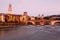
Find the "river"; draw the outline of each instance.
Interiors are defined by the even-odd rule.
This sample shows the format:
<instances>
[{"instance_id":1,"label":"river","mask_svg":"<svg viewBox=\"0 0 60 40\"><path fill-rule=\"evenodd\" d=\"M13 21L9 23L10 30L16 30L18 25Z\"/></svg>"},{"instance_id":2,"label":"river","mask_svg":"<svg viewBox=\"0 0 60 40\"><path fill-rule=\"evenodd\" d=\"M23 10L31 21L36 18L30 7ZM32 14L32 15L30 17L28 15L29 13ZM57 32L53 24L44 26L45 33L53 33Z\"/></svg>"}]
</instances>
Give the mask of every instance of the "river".
<instances>
[{"instance_id":1,"label":"river","mask_svg":"<svg viewBox=\"0 0 60 40\"><path fill-rule=\"evenodd\" d=\"M53 26L47 25L43 26L37 25L36 26L32 25L28 25L26 26L13 26L4 28L0 28L0 40L60 40L60 26Z\"/></svg>"}]
</instances>

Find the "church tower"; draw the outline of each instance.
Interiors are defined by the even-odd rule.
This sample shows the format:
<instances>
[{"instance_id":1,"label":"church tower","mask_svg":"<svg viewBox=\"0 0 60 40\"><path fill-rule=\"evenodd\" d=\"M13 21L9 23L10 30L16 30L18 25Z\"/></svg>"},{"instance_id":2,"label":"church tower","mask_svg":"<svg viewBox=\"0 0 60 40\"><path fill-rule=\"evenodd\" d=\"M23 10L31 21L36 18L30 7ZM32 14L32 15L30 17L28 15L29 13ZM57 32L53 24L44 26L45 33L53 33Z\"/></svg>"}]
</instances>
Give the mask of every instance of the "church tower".
<instances>
[{"instance_id":1,"label":"church tower","mask_svg":"<svg viewBox=\"0 0 60 40\"><path fill-rule=\"evenodd\" d=\"M44 18L44 15L42 13L41 18Z\"/></svg>"},{"instance_id":2,"label":"church tower","mask_svg":"<svg viewBox=\"0 0 60 40\"><path fill-rule=\"evenodd\" d=\"M39 13L38 18L40 18L40 14Z\"/></svg>"},{"instance_id":3,"label":"church tower","mask_svg":"<svg viewBox=\"0 0 60 40\"><path fill-rule=\"evenodd\" d=\"M13 5L9 4L8 9L8 13L11 14L12 14L12 6Z\"/></svg>"}]
</instances>

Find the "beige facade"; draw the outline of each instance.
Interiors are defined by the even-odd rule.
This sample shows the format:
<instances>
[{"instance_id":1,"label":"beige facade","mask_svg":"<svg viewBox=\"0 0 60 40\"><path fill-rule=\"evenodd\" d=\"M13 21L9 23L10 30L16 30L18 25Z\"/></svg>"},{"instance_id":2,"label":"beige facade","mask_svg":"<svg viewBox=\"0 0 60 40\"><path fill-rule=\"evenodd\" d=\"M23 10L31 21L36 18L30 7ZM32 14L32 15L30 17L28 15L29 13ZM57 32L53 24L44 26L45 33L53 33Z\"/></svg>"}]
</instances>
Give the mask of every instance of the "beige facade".
<instances>
[{"instance_id":1,"label":"beige facade","mask_svg":"<svg viewBox=\"0 0 60 40\"><path fill-rule=\"evenodd\" d=\"M23 22L27 21L28 19L28 17L27 12L23 12L25 13L20 17L20 21Z\"/></svg>"},{"instance_id":2,"label":"beige facade","mask_svg":"<svg viewBox=\"0 0 60 40\"><path fill-rule=\"evenodd\" d=\"M0 16L0 22L5 22L5 17L2 13Z\"/></svg>"},{"instance_id":3,"label":"beige facade","mask_svg":"<svg viewBox=\"0 0 60 40\"><path fill-rule=\"evenodd\" d=\"M29 17L32 19L30 20L35 20L34 16Z\"/></svg>"},{"instance_id":4,"label":"beige facade","mask_svg":"<svg viewBox=\"0 0 60 40\"><path fill-rule=\"evenodd\" d=\"M13 16L12 15L8 15L8 17L7 21L9 22L13 20Z\"/></svg>"}]
</instances>

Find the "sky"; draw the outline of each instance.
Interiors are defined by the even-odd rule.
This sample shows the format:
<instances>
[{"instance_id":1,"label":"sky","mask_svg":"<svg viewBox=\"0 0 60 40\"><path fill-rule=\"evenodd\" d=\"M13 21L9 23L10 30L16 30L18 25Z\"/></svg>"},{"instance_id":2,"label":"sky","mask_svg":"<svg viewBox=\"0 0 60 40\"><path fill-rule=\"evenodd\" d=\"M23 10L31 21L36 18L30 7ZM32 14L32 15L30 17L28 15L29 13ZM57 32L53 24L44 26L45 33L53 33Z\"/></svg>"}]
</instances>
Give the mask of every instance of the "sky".
<instances>
[{"instance_id":1,"label":"sky","mask_svg":"<svg viewBox=\"0 0 60 40\"><path fill-rule=\"evenodd\" d=\"M43 13L45 16L52 15L60 15L60 0L0 0L0 13L8 13L8 5L11 4L12 4L12 11L13 9L12 13L15 14L24 14L22 13L26 11L27 13L28 11L28 15L35 16L39 15L38 14L42 15Z\"/></svg>"}]
</instances>

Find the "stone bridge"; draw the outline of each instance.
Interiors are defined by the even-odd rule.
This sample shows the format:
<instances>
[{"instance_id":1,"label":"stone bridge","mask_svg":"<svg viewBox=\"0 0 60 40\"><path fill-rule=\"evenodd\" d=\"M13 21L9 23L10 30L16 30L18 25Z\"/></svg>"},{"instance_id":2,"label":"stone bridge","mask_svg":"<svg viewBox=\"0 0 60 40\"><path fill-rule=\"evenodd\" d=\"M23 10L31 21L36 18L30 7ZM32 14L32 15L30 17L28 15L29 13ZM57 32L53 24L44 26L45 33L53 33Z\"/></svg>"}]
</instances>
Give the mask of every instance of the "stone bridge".
<instances>
[{"instance_id":1,"label":"stone bridge","mask_svg":"<svg viewBox=\"0 0 60 40\"><path fill-rule=\"evenodd\" d=\"M42 19L44 20L29 20L25 21L26 24L31 23L34 25L36 25L36 21L37 22L42 26L45 25L46 21L47 22L51 23L49 24L53 26L57 23L60 22L60 20L48 20Z\"/></svg>"},{"instance_id":2,"label":"stone bridge","mask_svg":"<svg viewBox=\"0 0 60 40\"><path fill-rule=\"evenodd\" d=\"M33 23L31 24L36 25L37 21L40 25L44 25L46 21L47 20L28 20L24 23L28 24L29 23Z\"/></svg>"},{"instance_id":3,"label":"stone bridge","mask_svg":"<svg viewBox=\"0 0 60 40\"><path fill-rule=\"evenodd\" d=\"M50 23L50 25L55 25L56 23L60 23L60 20L51 20Z\"/></svg>"}]
</instances>

